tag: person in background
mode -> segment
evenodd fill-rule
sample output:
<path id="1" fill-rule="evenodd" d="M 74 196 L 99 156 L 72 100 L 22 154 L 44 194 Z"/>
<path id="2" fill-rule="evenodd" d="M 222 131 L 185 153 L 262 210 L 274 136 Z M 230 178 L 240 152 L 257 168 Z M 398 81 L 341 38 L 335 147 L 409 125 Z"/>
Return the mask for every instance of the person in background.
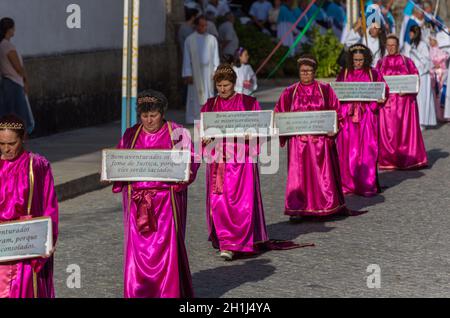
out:
<path id="1" fill-rule="evenodd" d="M 7 17 L 0 20 L 0 73 L 2 77 L 0 92 L 2 96 L 2 107 L 0 110 L 0 117 L 12 113 L 17 115 L 25 122 L 27 133 L 30 134 L 34 129 L 35 124 L 34 119 L 28 99 L 29 87 L 28 79 L 22 57 L 17 50 L 11 40 L 15 35 L 15 23 L 13 19 Z"/>
<path id="2" fill-rule="evenodd" d="M 214 13 L 210 10 L 208 9 L 205 14 L 205 16 L 207 23 L 207 28 L 206 32 L 212 35 L 217 39 L 219 38 L 219 33 L 216 26 L 216 17 Z"/>
<path id="3" fill-rule="evenodd" d="M 188 86 L 188 90 L 186 108 L 186 123 L 193 124 L 195 120 L 200 118 L 200 108 L 210 97 L 214 96 L 214 85 L 212 78 L 214 72 L 220 63 L 218 44 L 217 40 L 214 36 L 207 33 L 207 22 L 204 16 L 200 16 L 195 19 L 194 23 L 196 27 L 196 31 L 187 38 L 184 45 L 184 50 L 182 76 Z"/>
<path id="4" fill-rule="evenodd" d="M 268 20 L 270 24 L 270 30 L 273 36 L 276 36 L 277 34 L 278 17 L 280 12 L 281 2 L 281 0 L 274 0 L 274 6 L 270 9 L 269 13 Z"/>
<path id="5" fill-rule="evenodd" d="M 220 46 L 221 56 L 234 56 L 235 52 L 239 47 L 239 40 L 234 27 L 235 19 L 235 15 L 231 12 L 226 13 L 225 17 L 226 21 L 220 25 L 219 30 L 219 42 Z"/>
<path id="6" fill-rule="evenodd" d="M 378 22 L 373 22 L 367 29 L 367 40 L 368 42 L 366 46 L 371 50 L 373 58 L 373 62 L 372 66 L 375 66 L 380 58 L 384 57 L 386 51 L 385 46 L 386 39 L 386 35 L 385 31 Z M 347 48 L 355 44 L 366 44 L 366 38 L 363 34 L 361 18 L 357 20 L 352 30 L 348 33 L 344 43 Z"/>
<path id="7" fill-rule="evenodd" d="M 410 30 L 410 34 L 411 46 L 407 45 L 406 56 L 411 58 L 418 70 L 420 78 L 420 87 L 418 97 L 419 119 L 422 131 L 428 127 L 437 125 L 436 117 L 435 100 L 435 96 L 432 88 L 430 72 L 432 68 L 432 64 L 430 56 L 430 51 L 428 46 L 424 39 L 421 29 L 418 25 L 413 25 Z"/>
<path id="8" fill-rule="evenodd" d="M 272 8 L 273 8 L 271 3 L 269 1 L 265 0 L 256 0 L 252 5 L 250 9 L 249 14 L 251 17 L 254 23 L 258 28 L 262 32 L 270 34 L 269 29 L 270 31 L 269 12 Z"/>
<path id="9" fill-rule="evenodd" d="M 199 12 L 195 9 L 186 9 L 185 12 L 185 21 L 180 27 L 178 31 L 178 40 L 179 46 L 182 52 L 183 52 L 184 47 L 184 43 L 187 37 L 192 34 L 195 30 L 194 21 Z"/>
<path id="10" fill-rule="evenodd" d="M 233 69 L 237 75 L 237 78 L 235 88 L 236 92 L 241 94 L 250 95 L 257 90 L 257 80 L 256 75 L 252 67 L 249 63 L 249 57 L 248 50 L 241 47 L 235 51 L 235 60 L 233 64 Z"/>
<path id="11" fill-rule="evenodd" d="M 432 80 L 432 86 L 434 89 L 436 100 L 435 98 L 436 114 L 437 120 L 440 122 L 444 122 L 443 111 L 445 104 L 445 97 L 444 88 L 447 77 L 448 72 L 447 67 L 447 63 L 449 58 L 449 54 L 445 51 L 439 48 L 438 42 L 435 36 L 430 36 L 429 40 L 430 44 L 430 56 L 432 64 L 432 68 L 430 72 Z"/>

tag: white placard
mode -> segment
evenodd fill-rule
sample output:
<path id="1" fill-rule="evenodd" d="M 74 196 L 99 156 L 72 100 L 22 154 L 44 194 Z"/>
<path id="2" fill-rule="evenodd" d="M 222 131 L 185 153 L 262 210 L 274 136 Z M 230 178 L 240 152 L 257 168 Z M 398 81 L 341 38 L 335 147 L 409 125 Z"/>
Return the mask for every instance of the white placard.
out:
<path id="1" fill-rule="evenodd" d="M 402 93 L 406 94 L 417 93 L 419 92 L 419 77 L 416 75 L 399 75 L 395 76 L 383 76 L 389 88 L 389 93 Z"/>
<path id="2" fill-rule="evenodd" d="M 101 181 L 127 181 L 131 182 L 138 181 L 184 182 L 188 181 L 190 173 L 191 153 L 187 150 L 140 150 L 118 149 L 104 149 L 102 152 L 102 166 Z"/>
<path id="3" fill-rule="evenodd" d="M 337 134 L 337 115 L 336 111 L 309 111 L 303 112 L 297 112 L 275 113 L 275 124 L 280 136 L 307 135 L 321 135 L 331 133 Z"/>
<path id="4" fill-rule="evenodd" d="M 386 86 L 384 82 L 332 82 L 331 85 L 337 96 L 340 101 L 377 101 L 385 98 L 385 86 Z"/>
<path id="5" fill-rule="evenodd" d="M 0 223 L 0 263 L 34 258 L 41 257 L 50 254 L 53 247 L 52 225 L 52 221 L 50 217 L 38 217 L 30 220 L 14 221 Z"/>
<path id="6" fill-rule="evenodd" d="M 273 111 L 234 111 L 232 112 L 209 112 L 201 113 L 201 119 L 200 134 L 201 138 L 211 138 L 230 137 L 234 136 L 238 137 L 242 137 L 246 135 L 257 136 L 268 136 L 272 135 L 273 127 Z"/>

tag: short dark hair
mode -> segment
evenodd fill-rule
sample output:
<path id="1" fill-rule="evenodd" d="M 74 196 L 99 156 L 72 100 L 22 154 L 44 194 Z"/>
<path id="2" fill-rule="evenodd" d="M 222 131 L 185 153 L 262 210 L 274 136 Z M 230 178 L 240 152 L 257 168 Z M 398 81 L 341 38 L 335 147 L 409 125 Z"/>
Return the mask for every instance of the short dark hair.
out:
<path id="1" fill-rule="evenodd" d="M 161 92 L 149 89 L 138 94 L 136 111 L 139 117 L 144 113 L 156 111 L 160 112 L 161 115 L 164 115 L 167 110 L 168 106 L 168 101 L 164 94 L 161 93 Z"/>
<path id="2" fill-rule="evenodd" d="M 228 80 L 234 84 L 236 84 L 237 78 L 237 76 L 233 68 L 230 64 L 221 64 L 217 69 L 214 75 L 214 83 L 218 83 L 224 80 Z"/>
<path id="3" fill-rule="evenodd" d="M 16 133 L 19 138 L 23 140 L 25 137 L 26 127 L 25 123 L 21 118 L 14 114 L 9 114 L 0 118 L 0 131 L 9 130 L 10 130 Z M 6 128 L 8 126 L 14 126 L 17 128 L 12 129 Z"/>
<path id="4" fill-rule="evenodd" d="M 398 46 L 400 43 L 400 41 L 398 37 L 394 34 L 389 34 L 386 39 L 386 41 L 390 39 L 392 39 L 396 40 Z"/>
<path id="5" fill-rule="evenodd" d="M 306 65 L 310 66 L 316 71 L 318 67 L 318 62 L 316 58 L 313 54 L 307 53 L 303 53 L 297 61 L 299 69 L 301 66 L 302 65 Z"/>
<path id="6" fill-rule="evenodd" d="M 198 12 L 198 10 L 194 8 L 185 8 L 185 20 L 188 21 L 192 19 L 192 17 L 197 16 Z"/>
<path id="7" fill-rule="evenodd" d="M 207 21 L 206 17 L 204 16 L 206 15 L 199 15 L 199 17 L 198 15 L 194 21 L 194 25 L 197 26 L 198 26 L 201 20 L 203 20 Z"/>
<path id="8" fill-rule="evenodd" d="M 0 41 L 3 40 L 6 35 L 7 31 L 11 29 L 15 26 L 15 23 L 13 19 L 8 17 L 7 17 L 0 19 Z"/>
<path id="9" fill-rule="evenodd" d="M 372 53 L 368 47 L 362 44 L 355 44 L 351 46 L 350 46 L 348 51 L 347 58 L 347 69 L 352 70 L 354 69 L 353 63 L 353 59 L 355 54 L 363 54 L 364 58 L 364 61 L 363 68 L 367 69 L 370 68 L 373 62 L 373 58 Z"/>

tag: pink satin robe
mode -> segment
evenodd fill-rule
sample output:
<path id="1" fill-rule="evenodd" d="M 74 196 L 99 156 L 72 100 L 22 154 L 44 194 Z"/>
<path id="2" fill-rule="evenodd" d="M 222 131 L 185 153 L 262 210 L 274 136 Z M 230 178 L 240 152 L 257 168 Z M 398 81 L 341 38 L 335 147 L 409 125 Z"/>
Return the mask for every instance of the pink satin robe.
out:
<path id="1" fill-rule="evenodd" d="M 4 263 L 0 263 L 0 298 L 54 298 L 55 294 L 53 282 L 53 255 L 49 258 L 42 258 Z M 0 222 L 15 221 L 27 216 L 28 197 L 30 192 L 29 177 L 30 152 L 23 152 L 19 157 L 12 161 L 0 160 Z M 53 241 L 55 245 L 58 235 L 58 205 L 50 163 L 44 157 L 32 153 L 33 159 L 34 185 L 34 191 L 31 208 L 32 217 L 39 217 L 46 216 L 52 218 Z M 33 269 L 36 273 L 37 281 L 37 295 L 34 295 L 33 280 Z"/>
<path id="2" fill-rule="evenodd" d="M 185 236 L 187 209 L 187 185 L 180 186 L 175 183 L 161 182 L 132 182 L 132 197 L 129 202 L 128 189 L 128 183 L 116 182 L 113 187 L 113 193 L 123 193 L 124 230 L 124 298 L 189 298 L 194 296 L 191 276 L 185 244 Z M 160 130 L 155 133 L 147 133 L 142 129 L 137 138 L 134 149 L 173 149 L 168 123 L 165 123 Z M 131 149 L 132 141 L 139 127 L 137 125 L 126 130 L 117 148 L 122 149 Z M 182 142 L 184 149 L 193 149 L 189 134 L 183 133 L 180 139 L 173 143 Z M 138 209 L 143 204 L 148 208 L 150 217 L 147 221 L 138 216 Z M 199 165 L 192 161 L 190 183 L 194 181 Z M 140 231 L 142 225 L 149 225 L 150 231 Z M 171 122 L 172 130 L 183 127 Z"/>
<path id="3" fill-rule="evenodd" d="M 419 122 L 419 115 L 417 101 L 417 94 L 407 94 L 402 96 L 390 93 L 385 105 L 380 111 L 380 126 L 379 153 L 378 164 L 380 169 L 388 170 L 401 169 L 415 169 L 428 166 L 427 156 Z M 407 75 L 418 74 L 418 71 L 411 59 L 398 54 L 393 56 L 389 55 L 379 61 L 376 68 L 383 76 L 396 75 Z"/>
<path id="4" fill-rule="evenodd" d="M 337 139 L 337 146 L 339 157 L 342 185 L 344 194 L 352 193 L 364 196 L 372 196 L 377 194 L 379 190 L 377 167 L 378 151 L 378 135 L 379 131 L 378 118 L 378 113 L 380 108 L 385 105 L 375 102 L 355 102 L 341 102 L 341 113 L 344 119 L 343 124 Z M 384 82 L 384 79 L 379 72 L 373 69 L 368 70 L 347 70 L 343 69 L 337 77 L 337 81 L 354 82 Z M 388 96 L 389 91 L 386 85 L 386 96 Z"/>
<path id="5" fill-rule="evenodd" d="M 342 188 L 338 157 L 335 141 L 335 137 L 320 135 L 304 135 L 285 138 L 280 138 L 282 147 L 288 140 L 288 169 L 285 199 L 285 214 L 292 216 L 325 216 L 346 210 Z M 315 81 L 308 85 L 297 83 L 285 89 L 275 107 L 275 112 L 315 111 L 328 110 L 336 110 L 338 114 L 338 121 L 342 121 L 338 99 L 334 92 L 329 84 Z"/>
<path id="6" fill-rule="evenodd" d="M 249 253 L 259 252 L 259 244 L 266 243 L 268 239 L 264 215 L 263 204 L 261 196 L 258 166 L 257 162 L 251 163 L 249 158 L 257 154 L 257 150 L 250 148 L 248 142 L 244 145 L 241 140 L 242 152 L 245 148 L 245 163 L 239 163 L 236 156 L 240 154 L 236 141 L 227 148 L 231 149 L 230 154 L 234 161 L 223 163 L 207 163 L 206 178 L 206 212 L 209 234 L 209 239 L 212 243 L 214 248 L 236 252 Z M 227 101 L 219 97 L 210 98 L 202 108 L 200 112 L 249 111 L 261 110 L 259 104 L 255 98 L 237 93 Z M 216 145 L 219 153 L 223 155 L 227 143 L 216 140 Z M 214 149 L 209 153 L 205 150 L 205 156 L 219 156 Z"/>

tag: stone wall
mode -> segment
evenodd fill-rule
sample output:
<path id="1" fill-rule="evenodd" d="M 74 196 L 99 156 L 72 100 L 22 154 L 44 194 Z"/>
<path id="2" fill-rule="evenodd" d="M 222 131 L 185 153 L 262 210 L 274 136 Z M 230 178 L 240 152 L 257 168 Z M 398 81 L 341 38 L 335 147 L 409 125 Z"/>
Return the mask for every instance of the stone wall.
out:
<path id="1" fill-rule="evenodd" d="M 41 136 L 67 130 L 120 120 L 121 104 L 122 51 L 119 47 L 109 49 L 94 49 L 81 52 L 64 52 L 57 54 L 39 54 L 25 56 L 25 64 L 30 80 L 30 101 L 36 121 L 36 129 L 32 136 Z M 176 33 L 177 25 L 184 19 L 183 0 L 163 0 L 166 12 L 165 29 L 159 30 L 148 27 L 148 21 L 141 21 L 140 38 L 149 38 L 146 33 L 151 32 L 164 33 L 166 39 L 161 44 L 147 45 L 140 46 L 139 67 L 139 90 L 150 88 L 160 90 L 166 94 L 172 108 L 182 108 L 180 92 L 181 83 L 180 72 L 180 55 L 176 40 Z M 152 0 L 140 0 L 142 2 Z"/>

